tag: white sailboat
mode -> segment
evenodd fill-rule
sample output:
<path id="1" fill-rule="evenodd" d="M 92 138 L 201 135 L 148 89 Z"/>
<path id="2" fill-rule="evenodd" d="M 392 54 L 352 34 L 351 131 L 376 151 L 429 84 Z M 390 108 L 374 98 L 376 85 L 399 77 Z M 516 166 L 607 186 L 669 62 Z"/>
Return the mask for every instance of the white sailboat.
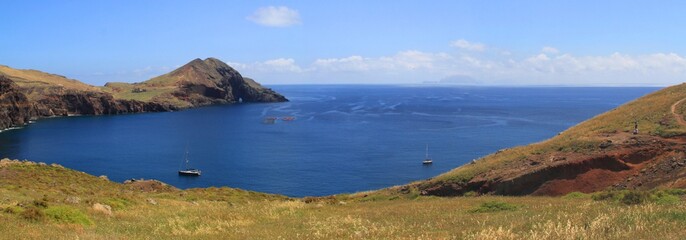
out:
<path id="1" fill-rule="evenodd" d="M 188 154 L 189 154 L 188 150 L 186 150 L 184 162 L 184 167 L 183 169 L 178 171 L 179 176 L 180 175 L 187 176 L 199 176 L 201 175 L 201 171 L 198 169 L 190 168 Z"/>
<path id="2" fill-rule="evenodd" d="M 422 164 L 426 165 L 431 164 L 432 164 L 433 161 L 432 160 L 429 156 L 428 149 L 428 143 L 426 146 L 426 154 L 425 158 L 422 162 Z"/>

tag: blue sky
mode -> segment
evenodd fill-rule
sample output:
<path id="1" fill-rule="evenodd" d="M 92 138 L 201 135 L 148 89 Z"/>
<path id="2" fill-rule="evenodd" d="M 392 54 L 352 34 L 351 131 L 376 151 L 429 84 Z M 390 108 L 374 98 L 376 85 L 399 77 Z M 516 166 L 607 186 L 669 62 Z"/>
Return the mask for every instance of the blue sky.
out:
<path id="1" fill-rule="evenodd" d="M 216 57 L 228 63 L 245 75 L 267 84 L 317 83 L 414 83 L 451 80 L 473 84 L 504 85 L 666 85 L 680 83 L 686 74 L 686 30 L 685 3 L 676 1 L 336 1 L 15 1 L 3 3 L 0 18 L 0 64 L 18 68 L 30 68 L 63 75 L 97 85 L 112 81 L 137 82 L 167 72 L 195 58 Z"/>

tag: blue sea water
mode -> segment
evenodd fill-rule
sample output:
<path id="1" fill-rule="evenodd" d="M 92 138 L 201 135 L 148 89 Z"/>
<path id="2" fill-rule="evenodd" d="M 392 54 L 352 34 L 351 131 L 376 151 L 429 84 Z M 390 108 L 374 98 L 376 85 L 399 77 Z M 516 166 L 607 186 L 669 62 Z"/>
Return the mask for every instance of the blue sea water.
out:
<path id="1" fill-rule="evenodd" d="M 24 128 L 0 133 L 0 156 L 59 164 L 94 175 L 105 175 L 118 182 L 133 178 L 157 179 L 180 188 L 226 186 L 291 196 L 316 196 L 383 188 L 432 177 L 500 149 L 544 140 L 580 122 L 652 91 L 657 88 L 529 88 L 330 85 L 290 85 L 272 87 L 292 100 L 286 103 L 238 104 L 205 107 L 176 112 L 105 116 L 86 116 L 43 119 Z M 188 149 L 192 165 L 204 171 L 201 177 L 180 177 L 177 173 L 184 158 L 185 149 Z M 427 143 L 435 164 L 428 166 L 421 165 Z M 271 116 L 278 117 L 294 116 L 294 121 L 277 120 L 272 124 L 265 124 L 264 119 Z"/>

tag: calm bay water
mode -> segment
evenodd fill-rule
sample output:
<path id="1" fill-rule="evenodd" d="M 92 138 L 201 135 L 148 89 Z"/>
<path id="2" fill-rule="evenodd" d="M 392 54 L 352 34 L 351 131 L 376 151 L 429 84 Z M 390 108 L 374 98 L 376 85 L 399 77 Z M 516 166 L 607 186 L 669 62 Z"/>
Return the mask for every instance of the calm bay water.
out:
<path id="1" fill-rule="evenodd" d="M 240 104 L 206 107 L 177 112 L 106 116 L 90 116 L 44 119 L 24 128 L 0 133 L 0 156 L 59 164 L 95 175 L 107 175 L 111 180 L 120 182 L 132 178 L 157 179 L 181 188 L 217 186 L 227 186 L 292 196 L 323 195 L 377 189 L 432 177 L 499 149 L 526 144 L 546 139 L 573 125 L 652 91 L 657 88 L 505 88 L 398 86 L 335 86 L 300 85 L 272 87 L 292 100 L 286 103 Z M 202 177 L 181 177 L 177 175 L 187 148 L 193 166 L 204 171 Z M 422 166 L 425 144 L 429 144 L 434 165 Z M 278 117 L 295 116 L 295 120 L 265 124 L 263 120 L 270 116 Z"/>

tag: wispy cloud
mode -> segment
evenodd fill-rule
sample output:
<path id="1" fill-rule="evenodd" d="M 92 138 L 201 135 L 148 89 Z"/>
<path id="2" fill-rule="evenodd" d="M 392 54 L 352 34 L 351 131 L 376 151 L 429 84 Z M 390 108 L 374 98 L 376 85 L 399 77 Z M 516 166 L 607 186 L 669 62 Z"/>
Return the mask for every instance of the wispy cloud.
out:
<path id="1" fill-rule="evenodd" d="M 462 49 L 473 51 L 483 51 L 487 48 L 484 44 L 480 43 L 473 43 L 463 39 L 458 39 L 460 40 L 453 41 L 450 46 L 456 47 Z"/>
<path id="2" fill-rule="evenodd" d="M 301 23 L 301 19 L 298 11 L 289 8 L 284 6 L 268 6 L 259 8 L 251 15 L 247 17 L 247 19 L 261 25 L 271 27 L 287 27 L 299 24 Z"/>

